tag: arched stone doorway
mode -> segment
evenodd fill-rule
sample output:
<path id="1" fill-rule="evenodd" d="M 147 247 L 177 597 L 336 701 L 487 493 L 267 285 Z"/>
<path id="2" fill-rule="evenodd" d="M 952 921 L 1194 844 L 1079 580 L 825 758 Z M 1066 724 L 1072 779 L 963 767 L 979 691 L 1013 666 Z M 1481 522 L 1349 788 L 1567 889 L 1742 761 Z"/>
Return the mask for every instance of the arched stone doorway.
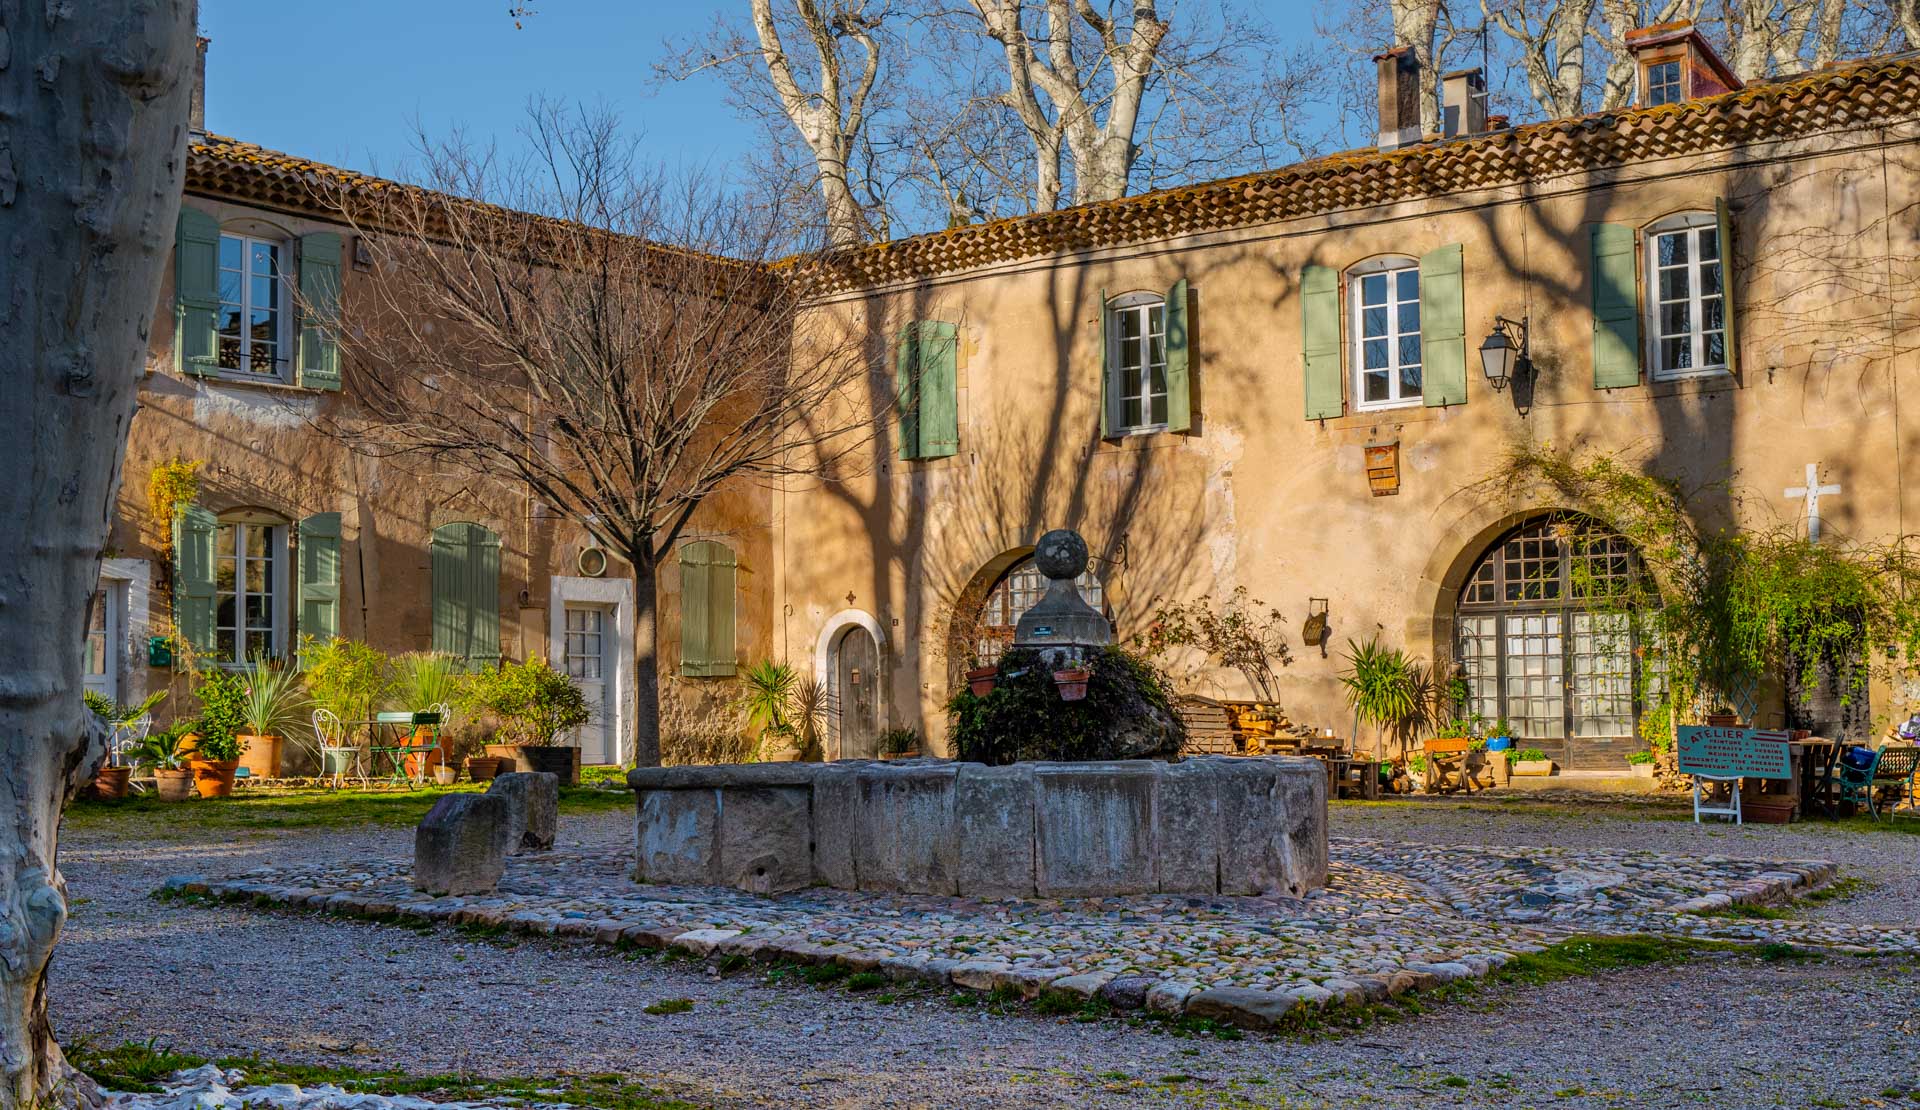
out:
<path id="1" fill-rule="evenodd" d="M 1627 597 L 1635 577 L 1642 573 L 1630 542 L 1598 522 L 1580 515 L 1558 514 L 1529 519 L 1496 538 L 1477 558 L 1458 593 L 1453 614 L 1454 655 L 1467 682 L 1469 709 L 1492 721 L 1505 716 L 1520 748 L 1538 747 L 1566 769 L 1623 772 L 1626 754 L 1637 749 L 1639 657 L 1636 624 L 1630 612 L 1606 599 Z"/>
<path id="2" fill-rule="evenodd" d="M 877 619 L 865 611 L 847 608 L 825 621 L 815 648 L 814 673 L 826 687 L 827 758 L 874 758 L 877 753 L 878 736 L 889 724 L 889 655 L 885 633 Z"/>

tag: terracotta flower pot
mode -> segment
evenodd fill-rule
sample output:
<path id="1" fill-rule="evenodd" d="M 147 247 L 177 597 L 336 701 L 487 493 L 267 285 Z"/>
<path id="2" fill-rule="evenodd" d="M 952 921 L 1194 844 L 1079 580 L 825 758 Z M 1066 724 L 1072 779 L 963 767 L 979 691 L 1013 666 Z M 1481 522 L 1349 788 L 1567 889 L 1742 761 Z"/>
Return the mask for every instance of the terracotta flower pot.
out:
<path id="1" fill-rule="evenodd" d="M 892 761 L 919 758 L 922 752 L 915 748 L 899 752 L 881 752 L 877 757 L 882 761 Z"/>
<path id="2" fill-rule="evenodd" d="M 1091 671 L 1083 668 L 1054 671 L 1053 677 L 1063 701 L 1076 701 L 1086 698 Z"/>
<path id="3" fill-rule="evenodd" d="M 237 737 L 243 746 L 238 765 L 245 768 L 249 778 L 279 778 L 281 767 L 282 738 L 276 735 L 255 735 L 243 734 Z"/>
<path id="4" fill-rule="evenodd" d="M 162 801 L 171 802 L 187 801 L 195 795 L 193 771 L 182 768 L 180 769 L 160 769 L 155 771 L 156 787 L 156 794 Z"/>
<path id="5" fill-rule="evenodd" d="M 996 686 L 998 669 L 997 665 L 968 669 L 966 676 L 971 694 L 977 697 L 987 697 Z"/>
<path id="6" fill-rule="evenodd" d="M 194 759 L 189 762 L 195 786 L 202 798 L 218 798 L 229 797 L 233 790 L 235 774 L 240 764 L 238 760 L 218 761 Z"/>
<path id="7" fill-rule="evenodd" d="M 488 744 L 485 749 L 487 755 L 504 759 L 500 772 L 549 772 L 559 775 L 561 786 L 578 785 L 580 748 L 569 745 L 532 745 Z"/>
<path id="8" fill-rule="evenodd" d="M 490 756 L 471 756 L 466 761 L 466 767 L 470 779 L 475 782 L 490 781 L 500 773 L 504 761 L 500 757 Z"/>
<path id="9" fill-rule="evenodd" d="M 123 799 L 127 794 L 132 769 L 124 767 L 102 766 L 94 779 L 94 789 L 97 796 L 107 800 Z"/>

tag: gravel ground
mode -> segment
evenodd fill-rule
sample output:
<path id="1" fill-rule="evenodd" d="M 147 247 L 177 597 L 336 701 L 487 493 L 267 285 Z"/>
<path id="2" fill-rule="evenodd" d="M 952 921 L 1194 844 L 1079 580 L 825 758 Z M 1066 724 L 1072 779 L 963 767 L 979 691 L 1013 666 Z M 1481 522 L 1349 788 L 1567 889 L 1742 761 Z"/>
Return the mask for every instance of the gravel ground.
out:
<path id="1" fill-rule="evenodd" d="M 1920 963 L 1839 957 L 1784 964 L 1737 956 L 1531 988 L 1503 988 L 1419 1019 L 1321 1043 L 1179 1037 L 1155 1027 L 987 1013 L 937 998 L 900 1002 L 709 976 L 695 966 L 629 958 L 594 946 L 523 940 L 509 946 L 358 922 L 156 902 L 146 896 L 167 875 L 190 871 L 220 874 L 287 859 L 344 861 L 406 852 L 409 831 L 265 833 L 184 843 L 127 842 L 106 825 L 68 836 L 64 863 L 76 909 L 54 965 L 52 999 L 56 1029 L 105 1044 L 148 1039 L 206 1055 L 242 1054 L 355 1067 L 511 1075 L 613 1071 L 646 1078 L 666 1092 L 703 1105 L 963 1107 L 986 1106 L 1510 1106 L 1850 1105 L 1920 1085 Z M 1605 811 L 1478 801 L 1336 807 L 1334 833 L 1452 844 L 1599 845 L 1713 854 L 1831 858 L 1873 884 L 1849 900 L 1805 911 L 1839 920 L 1909 924 L 1920 919 L 1920 841 L 1908 835 L 1843 833 L 1816 827 L 1698 829 L 1661 810 Z M 612 813 L 564 820 L 562 839 L 593 847 L 627 842 L 631 817 Z M 648 1016 L 643 1008 L 668 997 L 693 1000 L 690 1013 Z"/>

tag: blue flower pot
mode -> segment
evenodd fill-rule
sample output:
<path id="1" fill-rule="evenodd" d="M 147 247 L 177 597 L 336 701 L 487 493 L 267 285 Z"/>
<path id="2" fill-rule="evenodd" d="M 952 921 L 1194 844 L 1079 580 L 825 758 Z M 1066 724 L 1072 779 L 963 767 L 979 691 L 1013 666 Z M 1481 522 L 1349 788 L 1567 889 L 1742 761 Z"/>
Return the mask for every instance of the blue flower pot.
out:
<path id="1" fill-rule="evenodd" d="M 1488 737 L 1485 748 L 1489 751 L 1506 751 L 1512 747 L 1512 738 L 1507 736 Z"/>

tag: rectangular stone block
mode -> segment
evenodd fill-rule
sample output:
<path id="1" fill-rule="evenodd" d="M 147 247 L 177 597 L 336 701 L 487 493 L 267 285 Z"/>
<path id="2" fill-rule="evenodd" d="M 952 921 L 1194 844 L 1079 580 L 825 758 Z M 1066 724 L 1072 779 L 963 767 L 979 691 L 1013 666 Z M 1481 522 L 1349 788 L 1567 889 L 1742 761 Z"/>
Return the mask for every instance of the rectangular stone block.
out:
<path id="1" fill-rule="evenodd" d="M 857 814 L 859 797 L 858 764 L 834 763 L 819 766 L 813 781 L 812 825 L 814 878 L 817 882 L 833 888 L 849 890 L 859 889 L 854 849 L 857 833 Z"/>
<path id="2" fill-rule="evenodd" d="M 636 792 L 638 812 L 638 860 L 635 875 L 637 881 L 677 885 L 710 885 L 719 881 L 718 791 L 713 789 L 647 789 Z"/>
<path id="3" fill-rule="evenodd" d="M 957 894 L 956 875 L 958 861 L 953 809 L 957 765 L 948 763 L 897 766 L 877 763 L 861 765 L 856 773 L 858 796 L 853 852 L 860 889 L 887 892 L 941 894 Z"/>
<path id="4" fill-rule="evenodd" d="M 495 889 L 504 872 L 509 820 L 508 805 L 500 797 L 465 793 L 440 797 L 416 829 L 412 887 L 437 895 L 460 895 L 486 893 Z"/>
<path id="5" fill-rule="evenodd" d="M 1223 835 L 1220 839 L 1220 893 L 1234 895 L 1299 895 L 1325 883 L 1327 867 L 1325 842 L 1327 774 L 1318 760 L 1290 757 L 1254 757 L 1213 759 L 1219 779 L 1219 810 Z"/>
<path id="6" fill-rule="evenodd" d="M 1033 763 L 1038 893 L 1044 897 L 1070 897 L 1146 893 L 1156 890 L 1155 803 L 1157 772 L 1167 765 L 1152 761 Z"/>
<path id="7" fill-rule="evenodd" d="M 487 794 L 501 797 L 509 807 L 508 853 L 513 855 L 525 851 L 544 851 L 552 848 L 556 837 L 559 776 L 548 772 L 512 772 L 498 775 L 489 785 Z"/>
<path id="8" fill-rule="evenodd" d="M 961 764 L 955 781 L 954 814 L 958 827 L 958 891 L 962 896 L 988 898 L 1026 898 L 1036 894 L 1033 773 L 1031 765 L 989 767 L 979 764 Z"/>
<path id="9" fill-rule="evenodd" d="M 804 888 L 812 883 L 813 871 L 811 856 L 811 791 L 803 786 L 722 788 L 719 792 L 719 881 L 758 894 L 773 894 Z"/>
<path id="10" fill-rule="evenodd" d="M 1164 892 L 1214 894 L 1220 890 L 1219 858 L 1221 841 L 1226 834 L 1221 825 L 1219 806 L 1219 778 L 1208 759 L 1189 759 L 1165 766 L 1158 777 L 1156 867 L 1158 889 Z"/>

